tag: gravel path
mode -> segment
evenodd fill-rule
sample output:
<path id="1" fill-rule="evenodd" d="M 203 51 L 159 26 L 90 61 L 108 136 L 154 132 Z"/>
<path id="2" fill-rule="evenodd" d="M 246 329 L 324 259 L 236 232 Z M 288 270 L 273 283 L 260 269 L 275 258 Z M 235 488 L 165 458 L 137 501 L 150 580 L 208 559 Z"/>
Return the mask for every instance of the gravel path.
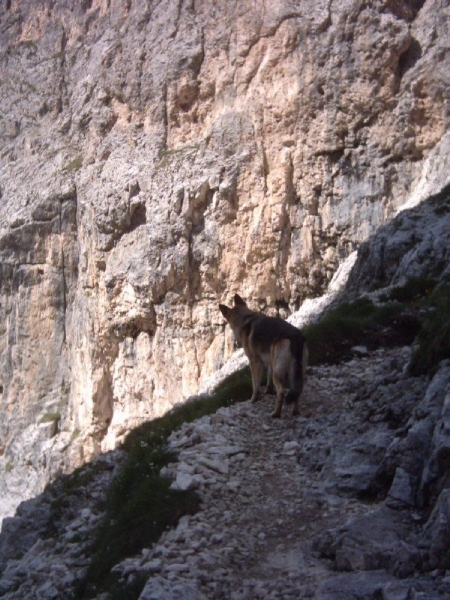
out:
<path id="1" fill-rule="evenodd" d="M 357 499 L 354 492 L 366 483 L 377 467 L 371 464 L 371 448 L 360 465 L 353 460 L 346 464 L 347 449 L 367 429 L 370 398 L 365 402 L 359 398 L 365 382 L 396 373 L 398 379 L 403 379 L 402 370 L 409 353 L 405 350 L 380 351 L 341 365 L 311 369 L 301 405 L 301 415 L 294 419 L 286 409 L 280 420 L 270 418 L 274 397 L 267 396 L 255 405 L 244 402 L 188 425 L 171 436 L 171 446 L 179 452 L 179 462 L 169 467 L 178 488 L 198 487 L 203 501 L 202 509 L 197 515 L 183 517 L 178 527 L 164 535 L 155 548 L 122 564 L 128 574 L 140 569 L 154 571 L 141 596 L 141 600 L 181 598 L 225 600 L 331 598 L 336 591 L 336 574 L 333 561 L 326 559 L 315 550 L 314 539 L 323 532 L 343 525 L 348 519 L 369 513 L 374 507 Z M 392 585 L 391 576 L 382 573 L 377 584 Z M 388 425 L 381 420 L 377 431 L 388 433 Z M 393 436 L 392 432 L 384 441 L 385 446 Z"/>
<path id="2" fill-rule="evenodd" d="M 437 401 L 443 402 L 445 386 L 450 386 L 450 366 L 432 382 L 406 376 L 411 348 L 382 349 L 370 353 L 361 348 L 352 361 L 334 366 L 310 367 L 298 417 L 292 417 L 286 406 L 281 419 L 271 419 L 274 397 L 266 395 L 256 404 L 245 401 L 183 426 L 168 440 L 179 459 L 164 470 L 174 479 L 173 488 L 197 489 L 202 501 L 198 514 L 182 517 L 177 527 L 166 532 L 155 545 L 113 567 L 123 582 L 132 583 L 139 577 L 148 579 L 139 600 L 412 600 L 443 600 L 450 597 L 450 577 L 444 572 L 420 569 L 429 552 L 423 544 L 427 515 L 410 504 L 410 481 L 402 464 L 412 472 L 412 466 L 399 461 L 414 456 L 419 431 L 432 430 L 428 424 Z M 40 518 L 46 524 L 53 496 L 48 492 L 22 510 L 22 516 L 11 521 L 10 533 L 6 532 L 6 547 L 34 534 L 23 557 L 9 561 L 0 583 L 0 595 L 7 600 L 73 600 L 76 587 L 90 561 L 81 539 L 89 539 L 102 515 L 96 507 L 120 461 L 117 453 L 110 453 L 92 466 L 100 473 L 76 489 L 69 507 L 63 510 L 57 536 L 43 537 L 34 532 Z M 370 488 L 380 475 L 395 465 L 396 479 L 380 494 Z M 435 521 L 436 540 L 445 539 L 445 525 L 438 513 Z M 110 594 L 102 593 L 96 600 L 111 600 Z M 433 416 L 436 432 L 442 426 Z"/>

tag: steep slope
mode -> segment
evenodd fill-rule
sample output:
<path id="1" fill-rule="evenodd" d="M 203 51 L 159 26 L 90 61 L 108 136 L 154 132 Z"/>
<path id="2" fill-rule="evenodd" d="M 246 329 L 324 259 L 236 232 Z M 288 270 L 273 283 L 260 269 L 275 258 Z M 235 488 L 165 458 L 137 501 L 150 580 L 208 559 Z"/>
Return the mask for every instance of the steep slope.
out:
<path id="1" fill-rule="evenodd" d="M 10 515 L 19 501 L 40 491 L 49 479 L 116 445 L 129 428 L 164 411 L 191 393 L 232 354 L 232 341 L 217 314 L 216 305 L 238 290 L 261 308 L 275 307 L 284 317 L 305 299 L 322 293 L 340 262 L 404 204 L 438 191 L 448 181 L 448 5 L 444 0 L 423 2 L 314 2 L 277 2 L 275 6 L 245 1 L 220 3 L 203 2 L 91 0 L 75 4 L 68 0 L 8 1 L 0 5 L 1 66 L 0 247 L 1 282 L 0 375 L 1 513 Z"/>

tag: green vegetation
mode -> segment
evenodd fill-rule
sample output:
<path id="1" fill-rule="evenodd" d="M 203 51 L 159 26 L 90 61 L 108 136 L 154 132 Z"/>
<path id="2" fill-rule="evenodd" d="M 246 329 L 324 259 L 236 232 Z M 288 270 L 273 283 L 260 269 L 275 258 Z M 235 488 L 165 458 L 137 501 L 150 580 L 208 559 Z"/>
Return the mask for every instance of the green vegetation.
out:
<path id="1" fill-rule="evenodd" d="M 69 174 L 77 171 L 81 168 L 83 163 L 83 159 L 82 156 L 78 156 L 75 158 L 64 167 L 64 173 Z"/>
<path id="2" fill-rule="evenodd" d="M 404 336 L 405 315 L 401 313 L 404 307 L 396 302 L 380 306 L 375 304 L 368 298 L 363 297 L 353 302 L 342 304 L 327 313 L 319 322 L 311 324 L 303 329 L 308 342 L 311 365 L 327 362 L 336 363 L 351 356 L 351 347 L 362 343 L 369 348 L 373 348 L 383 344 L 393 345 L 397 339 Z M 407 320 L 415 331 L 413 335 L 417 333 L 418 326 L 409 315 Z"/>
<path id="3" fill-rule="evenodd" d="M 44 414 L 39 421 L 39 424 L 41 424 L 60 421 L 61 415 L 61 414 L 57 412 L 53 413 L 54 412 L 50 412 Z"/>
<path id="4" fill-rule="evenodd" d="M 446 358 L 450 358 L 450 280 L 446 279 L 436 287 L 427 299 L 424 308 L 424 313 L 421 330 L 418 336 L 418 346 L 413 355 L 410 366 L 410 372 L 415 375 L 427 373 L 432 374 L 437 370 L 440 361 Z"/>
<path id="5" fill-rule="evenodd" d="M 197 152 L 200 144 L 192 144 L 180 148 L 172 149 L 161 150 L 158 155 L 159 162 L 155 164 L 155 170 L 159 170 L 167 167 L 169 163 L 173 160 L 177 158 L 181 158 L 185 159 L 187 156 L 192 155 Z"/>
<path id="6" fill-rule="evenodd" d="M 407 283 L 401 286 L 394 287 L 381 297 L 382 301 L 387 301 L 391 300 L 403 303 L 413 303 L 417 301 L 420 301 L 430 295 L 436 286 L 437 283 L 435 279 L 427 277 L 419 278 L 420 277 L 415 277 L 408 280 Z"/>
<path id="7" fill-rule="evenodd" d="M 76 428 L 72 432 L 70 440 L 73 441 L 79 437 L 81 433 L 80 429 Z"/>
<path id="8" fill-rule="evenodd" d="M 85 130 L 89 124 L 92 119 L 92 116 L 88 113 L 86 113 L 82 115 L 79 121 L 79 127 L 81 130 Z"/>
<path id="9" fill-rule="evenodd" d="M 91 550 L 92 560 L 85 579 L 80 588 L 77 597 L 87 598 L 106 590 L 115 598 L 137 598 L 145 582 L 143 577 L 141 586 L 135 582 L 136 589 L 133 591 L 119 582 L 117 575 L 111 573 L 112 566 L 156 542 L 164 531 L 176 525 L 181 516 L 198 511 L 199 499 L 194 491 L 181 492 L 170 489 L 171 479 L 160 475 L 161 468 L 174 461 L 175 457 L 168 450 L 167 440 L 170 434 L 184 423 L 193 421 L 204 415 L 212 414 L 221 407 L 249 398 L 251 394 L 250 370 L 246 368 L 230 376 L 209 396 L 199 397 L 176 407 L 162 417 L 146 423 L 132 431 L 127 437 L 123 445 L 127 458 L 113 482 L 108 492 L 105 517 L 99 529 Z"/>
<path id="10" fill-rule="evenodd" d="M 351 346 L 361 344 L 371 349 L 378 347 L 410 344 L 416 341 L 418 345 L 413 355 L 409 371 L 414 375 L 433 374 L 437 368 L 439 361 L 450 356 L 450 279 L 448 278 L 439 283 L 432 277 L 421 277 L 408 280 L 404 285 L 391 288 L 379 296 L 381 304 L 376 304 L 368 298 L 364 297 L 349 303 L 343 303 L 327 313 L 319 322 L 311 324 L 304 329 L 310 352 L 310 364 L 314 365 L 325 362 L 338 362 L 351 356 Z"/>
<path id="11" fill-rule="evenodd" d="M 4 469 L 6 473 L 10 473 L 13 469 L 13 464 L 11 462 L 7 462 Z"/>
<path id="12" fill-rule="evenodd" d="M 34 53 L 36 53 L 38 48 L 37 45 L 36 41 L 32 40 L 24 40 L 19 43 L 18 48 L 20 49 L 24 48 L 30 50 Z"/>
<path id="13" fill-rule="evenodd" d="M 444 278 L 439 284 L 436 279 L 429 277 L 412 278 L 405 284 L 390 290 L 387 299 L 403 303 L 415 310 L 420 321 L 420 328 L 417 339 L 418 346 L 414 352 L 410 366 L 410 371 L 412 375 L 434 374 L 440 361 L 446 358 L 450 358 L 450 278 Z M 436 265 L 438 271 L 442 271 L 442 265 Z"/>
<path id="14" fill-rule="evenodd" d="M 61 383 L 61 392 L 63 395 L 67 395 L 70 391 L 70 383 L 68 383 L 63 379 Z M 57 195 L 56 200 L 59 200 L 59 198 Z"/>

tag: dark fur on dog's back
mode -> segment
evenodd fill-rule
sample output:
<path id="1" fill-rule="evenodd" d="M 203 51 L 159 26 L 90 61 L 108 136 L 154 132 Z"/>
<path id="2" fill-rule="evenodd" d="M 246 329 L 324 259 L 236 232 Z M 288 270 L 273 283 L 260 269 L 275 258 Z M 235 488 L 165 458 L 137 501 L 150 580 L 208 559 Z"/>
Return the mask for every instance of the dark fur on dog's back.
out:
<path id="1" fill-rule="evenodd" d="M 247 319 L 243 328 L 248 333 L 253 329 L 256 333 L 256 339 L 261 343 L 265 343 L 269 346 L 274 340 L 283 339 L 298 340 L 303 343 L 305 339 L 301 331 L 289 323 L 278 317 L 270 317 L 256 313 Z"/>

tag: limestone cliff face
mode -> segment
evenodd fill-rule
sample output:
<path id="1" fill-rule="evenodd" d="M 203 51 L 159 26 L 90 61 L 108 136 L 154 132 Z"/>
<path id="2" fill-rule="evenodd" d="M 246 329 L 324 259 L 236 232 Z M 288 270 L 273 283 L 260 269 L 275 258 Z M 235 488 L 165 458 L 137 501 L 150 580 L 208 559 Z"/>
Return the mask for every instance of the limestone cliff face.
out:
<path id="1" fill-rule="evenodd" d="M 0 4 L 0 130 L 1 144 L 0 167 L 0 430 L 3 512 L 8 514 L 22 497 L 39 491 L 48 479 L 114 445 L 127 428 L 158 415 L 193 392 L 231 354 L 232 342 L 217 311 L 217 301 L 227 301 L 236 291 L 285 316 L 307 298 L 322 293 L 341 261 L 406 203 L 438 191 L 448 181 L 449 9 L 446 0 L 351 1 L 208 2 L 88 0 L 76 4 L 68 0 L 7 1 Z"/>

